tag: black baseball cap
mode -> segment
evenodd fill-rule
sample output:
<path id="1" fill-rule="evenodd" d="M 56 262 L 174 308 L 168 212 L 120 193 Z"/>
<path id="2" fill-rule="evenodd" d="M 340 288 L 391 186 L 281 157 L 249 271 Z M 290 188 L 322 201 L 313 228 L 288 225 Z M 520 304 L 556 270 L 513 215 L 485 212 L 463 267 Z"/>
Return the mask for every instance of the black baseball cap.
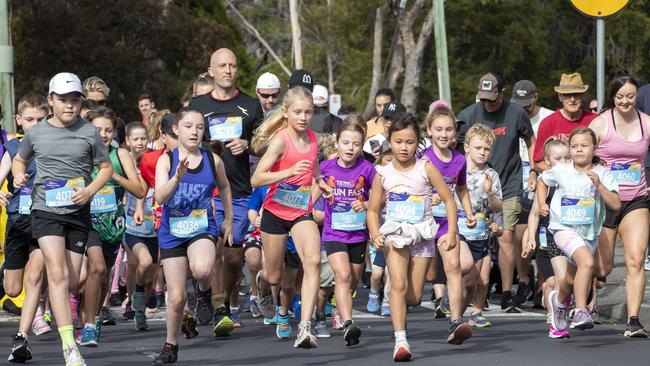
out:
<path id="1" fill-rule="evenodd" d="M 169 113 L 164 116 L 162 120 L 160 130 L 161 128 L 161 133 L 164 134 L 169 135 L 176 138 L 176 134 L 174 132 L 172 127 L 175 123 L 176 118 L 176 114 L 174 113 Z"/>
<path id="2" fill-rule="evenodd" d="M 536 89 L 535 85 L 532 81 L 528 80 L 520 80 L 514 84 L 512 92 L 512 96 L 511 101 L 516 103 L 524 107 L 530 106 L 534 101 Z"/>
<path id="3" fill-rule="evenodd" d="M 296 86 L 301 86 L 305 88 L 311 92 L 313 92 L 313 85 L 314 87 L 312 75 L 307 71 L 302 69 L 299 69 L 292 72 L 288 82 L 288 88 L 290 89 Z"/>
<path id="4" fill-rule="evenodd" d="M 396 116 L 400 114 L 406 113 L 406 108 L 404 105 L 397 101 L 392 101 L 384 105 L 381 117 L 385 117 L 388 118 Z"/>

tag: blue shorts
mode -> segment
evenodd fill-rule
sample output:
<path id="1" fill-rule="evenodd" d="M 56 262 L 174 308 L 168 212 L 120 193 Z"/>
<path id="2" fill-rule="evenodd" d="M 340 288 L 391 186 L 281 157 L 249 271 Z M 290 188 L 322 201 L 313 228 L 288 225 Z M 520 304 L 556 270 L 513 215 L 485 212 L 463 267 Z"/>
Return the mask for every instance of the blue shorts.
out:
<path id="1" fill-rule="evenodd" d="M 232 207 L 233 205 L 233 237 L 234 243 L 230 243 L 232 247 L 242 247 L 245 235 L 247 234 L 250 223 L 248 219 L 248 205 L 250 196 L 245 196 L 243 197 L 233 198 Z M 220 232 L 221 234 L 221 229 L 224 217 L 224 212 L 220 197 L 215 197 L 214 201 L 216 212 L 215 218 Z"/>

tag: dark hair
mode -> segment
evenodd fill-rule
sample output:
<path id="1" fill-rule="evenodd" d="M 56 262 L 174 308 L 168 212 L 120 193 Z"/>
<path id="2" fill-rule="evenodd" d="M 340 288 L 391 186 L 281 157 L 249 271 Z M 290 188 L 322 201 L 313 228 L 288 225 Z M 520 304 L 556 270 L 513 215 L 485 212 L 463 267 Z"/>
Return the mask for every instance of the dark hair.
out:
<path id="1" fill-rule="evenodd" d="M 375 97 L 376 98 L 380 96 L 386 96 L 390 97 L 391 101 L 395 99 L 395 95 L 392 89 L 388 88 L 381 88 L 376 92 Z"/>
<path id="2" fill-rule="evenodd" d="M 357 112 L 355 107 L 354 107 L 350 105 L 348 105 L 340 107 L 337 114 L 343 116 L 345 116 L 353 114 Z"/>
<path id="3" fill-rule="evenodd" d="M 81 110 L 88 110 L 90 111 L 102 106 L 102 105 L 97 102 L 97 101 L 89 99 L 84 99 L 81 104 Z"/>
<path id="4" fill-rule="evenodd" d="M 177 113 L 176 112 L 174 124 L 177 125 L 180 121 L 186 114 L 193 113 L 198 113 L 203 119 L 203 113 L 198 109 L 194 107 L 188 106 L 189 107 L 185 107 L 181 108 Z"/>
<path id="5" fill-rule="evenodd" d="M 138 98 L 138 102 L 142 101 L 143 100 L 147 99 L 151 102 L 153 102 L 153 99 L 150 94 L 146 93 L 142 93 Z"/>
<path id="6" fill-rule="evenodd" d="M 338 141 L 343 131 L 350 131 L 360 133 L 363 142 L 365 136 L 365 132 L 363 128 L 359 124 L 352 122 L 345 122 L 338 130 L 336 134 L 336 141 Z"/>
<path id="7" fill-rule="evenodd" d="M 354 113 L 349 115 L 344 119 L 344 123 L 353 123 L 361 126 L 361 127 L 365 132 L 367 129 L 367 122 L 363 117 L 363 116 L 359 114 Z"/>
<path id="8" fill-rule="evenodd" d="M 395 120 L 392 121 L 391 125 L 388 130 L 388 140 L 390 141 L 392 133 L 400 131 L 408 128 L 412 128 L 416 134 L 417 142 L 419 143 L 421 139 L 421 132 L 418 120 L 417 120 L 416 116 L 410 113 L 406 113 L 404 114 L 400 114 L 396 116 Z"/>
<path id="9" fill-rule="evenodd" d="M 568 145 L 570 146 L 572 138 L 577 135 L 589 135 L 591 138 L 594 146 L 594 151 L 598 144 L 598 140 L 596 135 L 594 131 L 589 128 L 585 127 L 579 127 L 572 132 L 569 137 L 568 141 Z M 604 164 L 604 162 L 601 158 L 596 155 L 592 156 L 592 164 Z"/>
<path id="10" fill-rule="evenodd" d="M 146 127 L 143 123 L 139 121 L 135 121 L 130 123 L 126 126 L 126 136 L 130 136 L 132 132 L 133 131 L 137 129 L 144 129 L 146 135 L 147 129 Z"/>
<path id="11" fill-rule="evenodd" d="M 631 83 L 638 91 L 639 85 L 638 80 L 634 77 L 626 70 L 619 70 L 614 78 L 610 83 L 609 93 L 608 97 L 602 107 L 600 113 L 609 109 L 613 109 L 615 105 L 614 101 L 615 97 L 618 92 L 626 83 Z"/>
<path id="12" fill-rule="evenodd" d="M 90 122 L 97 118 L 105 118 L 111 121 L 113 128 L 117 128 L 117 117 L 115 113 L 109 108 L 104 106 L 100 106 L 90 110 L 86 115 L 85 119 Z"/>
<path id="13" fill-rule="evenodd" d="M 494 72 L 490 72 L 495 78 L 497 82 L 497 86 L 499 93 L 505 87 L 505 83 L 503 77 L 500 75 Z"/>

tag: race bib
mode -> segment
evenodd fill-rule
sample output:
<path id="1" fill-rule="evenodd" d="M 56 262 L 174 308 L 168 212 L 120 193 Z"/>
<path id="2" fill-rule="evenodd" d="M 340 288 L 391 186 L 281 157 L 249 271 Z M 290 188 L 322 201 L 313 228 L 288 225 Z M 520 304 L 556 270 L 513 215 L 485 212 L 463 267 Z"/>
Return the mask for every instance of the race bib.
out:
<path id="1" fill-rule="evenodd" d="M 522 172 L 523 172 L 522 176 L 524 187 L 528 185 L 527 184 L 531 171 L 531 169 L 530 162 L 524 161 L 523 160 L 522 168 L 523 166 Z"/>
<path id="2" fill-rule="evenodd" d="M 209 227 L 207 209 L 198 209 L 191 211 L 190 215 L 184 216 L 169 217 L 169 221 L 170 231 L 172 235 L 178 238 L 191 238 L 202 232 L 206 232 Z"/>
<path id="3" fill-rule="evenodd" d="M 561 223 L 565 225 L 587 225 L 593 223 L 595 214 L 595 199 L 590 198 L 565 197 L 567 196 L 561 198 Z"/>
<path id="4" fill-rule="evenodd" d="M 31 211 L 32 202 L 32 198 L 31 196 L 33 188 L 32 186 L 26 186 L 21 188 L 20 192 L 19 201 L 19 214 L 25 215 L 29 215 Z"/>
<path id="5" fill-rule="evenodd" d="M 544 227 L 539 227 L 538 234 L 540 235 L 538 235 L 540 247 L 542 249 L 546 249 L 548 245 L 547 234 L 546 228 Z"/>
<path id="6" fill-rule="evenodd" d="M 350 206 L 342 205 L 336 205 L 332 207 L 332 214 L 331 219 L 332 229 L 344 231 L 357 231 L 366 229 L 366 211 L 356 212 Z"/>
<path id="7" fill-rule="evenodd" d="M 130 209 L 127 212 L 125 225 L 127 229 L 131 232 L 135 234 L 145 235 L 149 235 L 154 234 L 154 214 L 143 214 L 143 221 L 141 225 L 136 225 L 134 218 L 134 211 Z"/>
<path id="8" fill-rule="evenodd" d="M 241 138 L 242 133 L 242 117 L 208 117 L 208 123 L 210 135 L 212 141 L 224 141 Z"/>
<path id="9" fill-rule="evenodd" d="M 641 181 L 641 170 L 642 168 L 640 163 L 632 163 L 628 164 L 612 163 L 610 167 L 610 172 L 614 178 L 618 185 L 639 185 Z"/>
<path id="10" fill-rule="evenodd" d="M 489 237 L 488 224 L 485 214 L 479 212 L 475 215 L 476 221 L 476 226 L 473 228 L 469 228 L 467 225 L 467 217 L 464 211 L 460 210 L 458 212 L 458 223 L 459 233 L 469 240 L 484 240 Z"/>
<path id="11" fill-rule="evenodd" d="M 76 188 L 80 189 L 85 188 L 85 183 L 84 178 L 81 177 L 68 180 L 45 180 L 45 192 L 46 206 L 51 207 L 62 207 L 75 205 L 72 201 L 72 194 Z"/>
<path id="12" fill-rule="evenodd" d="M 424 216 L 425 199 L 426 197 L 422 195 L 411 195 L 407 193 L 401 193 L 389 192 L 387 196 L 386 215 L 386 220 L 401 222 L 416 223 L 421 223 Z"/>
<path id="13" fill-rule="evenodd" d="M 280 182 L 278 185 L 273 197 L 273 201 L 287 207 L 306 211 L 308 209 L 311 196 L 311 186 L 302 186 L 294 184 L 290 184 L 285 182 Z"/>
<path id="14" fill-rule="evenodd" d="M 91 202 L 91 214 L 98 214 L 103 213 L 112 212 L 117 210 L 117 205 L 115 191 L 112 186 L 105 186 L 97 192 L 94 196 Z"/>
<path id="15" fill-rule="evenodd" d="M 446 208 L 444 202 L 440 202 L 440 204 L 433 206 L 432 207 L 432 216 L 435 217 L 442 218 L 447 217 Z"/>

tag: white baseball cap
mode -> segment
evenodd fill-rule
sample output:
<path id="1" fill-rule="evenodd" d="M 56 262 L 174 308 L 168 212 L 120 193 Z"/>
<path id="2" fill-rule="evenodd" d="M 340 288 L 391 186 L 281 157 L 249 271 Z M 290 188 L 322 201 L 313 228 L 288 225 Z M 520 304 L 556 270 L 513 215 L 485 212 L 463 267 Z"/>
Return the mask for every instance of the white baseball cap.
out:
<path id="1" fill-rule="evenodd" d="M 256 88 L 259 89 L 275 89 L 275 88 L 279 89 L 281 86 L 279 79 L 276 75 L 268 72 L 266 72 L 261 75 L 258 79 Z"/>
<path id="2" fill-rule="evenodd" d="M 54 93 L 60 95 L 64 95 L 70 93 L 76 93 L 83 94 L 82 88 L 82 84 L 78 76 L 72 73 L 63 72 L 57 74 L 50 80 L 49 85 L 49 90 L 48 94 Z"/>
<path id="3" fill-rule="evenodd" d="M 319 84 L 315 84 L 314 87 L 312 94 L 313 98 L 315 104 L 320 105 L 322 105 L 328 103 L 329 98 L 329 94 L 327 88 L 324 86 Z"/>

